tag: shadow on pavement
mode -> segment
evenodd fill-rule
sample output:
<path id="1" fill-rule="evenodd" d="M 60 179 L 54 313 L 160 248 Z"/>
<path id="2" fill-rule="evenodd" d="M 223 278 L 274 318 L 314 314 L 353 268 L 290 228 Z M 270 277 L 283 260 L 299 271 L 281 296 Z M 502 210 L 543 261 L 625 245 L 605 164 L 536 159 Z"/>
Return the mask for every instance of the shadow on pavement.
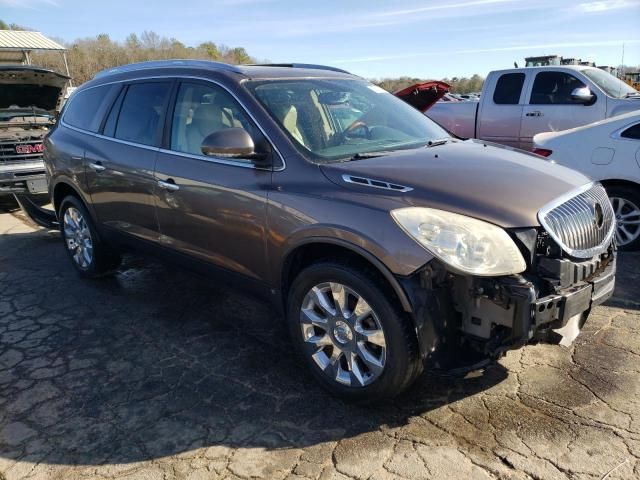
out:
<path id="1" fill-rule="evenodd" d="M 499 365 L 488 368 L 482 376 L 466 379 L 423 376 L 409 392 L 388 405 L 366 408 L 346 404 L 324 393 L 293 356 L 283 323 L 264 303 L 236 292 L 224 290 L 204 279 L 138 258 L 128 257 L 116 278 L 85 282 L 74 273 L 57 236 L 41 232 L 0 236 L 0 457 L 63 464 L 127 463 L 168 456 L 207 446 L 286 448 L 303 447 L 407 423 L 408 418 L 488 389 L 506 378 L 506 370 Z"/>

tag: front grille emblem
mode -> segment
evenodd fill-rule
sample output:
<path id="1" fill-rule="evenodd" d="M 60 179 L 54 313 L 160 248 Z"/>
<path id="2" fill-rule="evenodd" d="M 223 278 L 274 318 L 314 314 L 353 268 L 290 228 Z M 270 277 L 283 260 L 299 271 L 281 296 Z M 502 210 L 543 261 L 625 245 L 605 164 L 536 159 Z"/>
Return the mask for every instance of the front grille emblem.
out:
<path id="1" fill-rule="evenodd" d="M 600 230 L 603 228 L 604 224 L 604 214 L 603 209 L 600 203 L 595 203 L 594 208 L 594 223 L 596 227 Z"/>

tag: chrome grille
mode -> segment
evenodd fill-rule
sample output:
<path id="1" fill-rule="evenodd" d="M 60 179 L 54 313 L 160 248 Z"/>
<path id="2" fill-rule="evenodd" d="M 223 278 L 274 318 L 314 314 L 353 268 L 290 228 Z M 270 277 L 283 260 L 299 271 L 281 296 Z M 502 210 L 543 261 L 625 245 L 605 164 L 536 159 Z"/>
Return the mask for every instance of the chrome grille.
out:
<path id="1" fill-rule="evenodd" d="M 40 159 L 44 156 L 41 152 L 24 154 L 20 154 L 16 152 L 16 146 L 21 145 L 28 145 L 33 146 L 44 143 L 42 139 L 33 140 L 5 142 L 0 142 L 0 163 L 10 163 L 36 160 Z"/>
<path id="2" fill-rule="evenodd" d="M 542 209 L 538 215 L 540 222 L 549 234 L 560 246 L 565 252 L 572 256 L 582 258 L 588 258 L 600 253 L 607 248 L 615 230 L 615 216 L 606 192 L 602 185 L 593 183 L 585 186 L 553 202 Z"/>

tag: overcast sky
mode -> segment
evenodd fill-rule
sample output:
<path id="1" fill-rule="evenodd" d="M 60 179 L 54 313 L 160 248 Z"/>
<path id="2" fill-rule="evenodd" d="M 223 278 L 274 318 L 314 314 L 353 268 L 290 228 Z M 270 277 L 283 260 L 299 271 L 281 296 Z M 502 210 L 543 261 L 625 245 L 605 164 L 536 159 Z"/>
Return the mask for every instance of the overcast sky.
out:
<path id="1" fill-rule="evenodd" d="M 475 73 L 486 75 L 491 69 L 511 67 L 516 60 L 522 66 L 525 55 L 556 54 L 596 61 L 600 65 L 619 65 L 624 53 L 625 64 L 640 65 L 640 0 L 563 1 L 559 0 L 444 0 L 436 1 L 396 0 L 387 2 L 371 0 L 217 0 L 101 0 L 0 0 L 0 19 L 10 23 L 18 23 L 68 41 L 105 32 L 118 41 L 130 33 L 151 30 L 193 46 L 206 40 L 233 46 L 244 46 L 253 57 L 278 62 L 295 62 L 332 64 L 369 78 L 405 75 L 434 78 L 469 75 Z"/>

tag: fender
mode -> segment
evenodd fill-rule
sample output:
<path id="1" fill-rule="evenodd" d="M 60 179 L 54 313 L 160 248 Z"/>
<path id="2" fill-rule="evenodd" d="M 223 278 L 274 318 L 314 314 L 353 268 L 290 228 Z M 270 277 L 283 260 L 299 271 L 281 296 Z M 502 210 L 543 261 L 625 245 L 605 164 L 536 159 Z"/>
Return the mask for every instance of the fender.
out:
<path id="1" fill-rule="evenodd" d="M 390 284 L 401 303 L 402 307 L 405 312 L 412 313 L 413 309 L 412 303 L 398 279 L 389 269 L 388 267 L 373 254 L 361 246 L 347 240 L 340 238 L 325 236 L 307 236 L 294 243 L 289 244 L 285 253 L 281 258 L 288 259 L 292 253 L 299 247 L 310 244 L 329 244 L 342 247 L 362 257 L 374 266 L 384 277 Z M 283 267 L 289 263 L 286 261 L 281 262 L 277 272 L 277 278 L 282 280 Z"/>

